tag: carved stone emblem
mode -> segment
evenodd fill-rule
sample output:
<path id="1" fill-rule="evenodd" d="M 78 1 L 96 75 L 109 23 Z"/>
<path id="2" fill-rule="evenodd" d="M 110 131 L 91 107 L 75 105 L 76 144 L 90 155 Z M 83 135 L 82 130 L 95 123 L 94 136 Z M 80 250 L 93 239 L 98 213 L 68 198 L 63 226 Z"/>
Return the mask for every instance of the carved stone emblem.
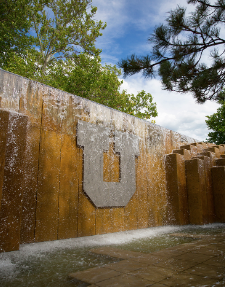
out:
<path id="1" fill-rule="evenodd" d="M 119 207 L 126 206 L 129 201 L 135 192 L 136 188 L 135 157 L 139 155 L 139 142 L 138 137 L 130 133 L 117 131 L 115 133 L 115 152 L 120 153 L 120 182 L 103 182 L 103 152 L 109 150 L 109 141 L 110 129 L 100 125 L 93 124 L 79 120 L 77 128 L 77 144 L 83 147 L 84 153 L 83 189 L 95 205 L 97 207 Z"/>

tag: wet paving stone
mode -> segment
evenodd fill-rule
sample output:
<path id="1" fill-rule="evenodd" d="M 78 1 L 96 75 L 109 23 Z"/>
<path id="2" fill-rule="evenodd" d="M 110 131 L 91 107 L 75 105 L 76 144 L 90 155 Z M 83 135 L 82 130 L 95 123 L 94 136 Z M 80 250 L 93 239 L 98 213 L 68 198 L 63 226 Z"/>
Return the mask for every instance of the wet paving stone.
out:
<path id="1" fill-rule="evenodd" d="M 178 275 L 177 275 L 161 281 L 160 284 L 166 284 L 164 285 L 173 287 L 176 286 L 183 286 L 181 287 L 190 286 L 194 287 L 201 286 L 208 287 L 212 287 L 217 281 L 211 278 L 206 278 L 199 276 L 191 274 L 182 273 Z"/>
<path id="2" fill-rule="evenodd" d="M 131 260 L 123 260 L 118 263 L 114 264 L 115 263 L 106 265 L 106 267 L 123 273 L 127 273 L 131 271 L 137 270 L 141 268 L 146 267 L 147 265 L 146 263 L 142 263 Z"/>
<path id="3" fill-rule="evenodd" d="M 120 275 L 121 275 L 121 273 L 113 270 L 112 269 L 104 268 L 105 267 L 100 268 L 96 267 L 98 268 L 93 268 L 83 271 L 69 274 L 69 278 L 71 279 L 75 279 L 74 278 L 87 283 L 96 283 L 113 277 L 114 278 Z"/>
<path id="4" fill-rule="evenodd" d="M 203 263 L 198 265 L 197 265 L 190 269 L 185 271 L 185 273 L 199 275 L 204 277 L 205 278 L 213 278 L 220 279 L 224 277 L 225 277 L 225 270 L 223 266 L 216 266 L 214 265 L 212 269 L 212 266 Z"/>
<path id="5" fill-rule="evenodd" d="M 142 287 L 153 286 L 151 285 L 155 283 L 152 281 L 148 280 L 135 276 L 127 274 L 123 274 L 123 275 L 103 281 L 97 284 L 97 286 L 104 287 L 123 287 L 127 286 L 132 287 Z"/>
<path id="6" fill-rule="evenodd" d="M 194 287 L 201 286 L 207 287 L 218 286 L 225 286 L 225 253 L 222 251 L 225 250 L 225 233 L 212 236 L 214 237 L 206 236 L 200 239 L 195 242 L 182 244 L 178 246 L 165 249 L 160 251 L 147 254 L 145 253 L 122 250 L 110 247 L 110 248 L 105 247 L 92 250 L 93 252 L 110 256 L 114 256 L 121 259 L 126 259 L 116 263 L 108 264 L 101 268 L 93 268 L 89 270 L 75 273 L 75 278 L 82 280 L 82 276 L 85 282 L 95 283 L 92 287 L 97 286 L 101 287 L 110 286 L 124 287 L 129 286 L 150 286 L 154 287 L 177 286 L 190 286 Z"/>
<path id="7" fill-rule="evenodd" d="M 162 280 L 172 276 L 178 272 L 169 269 L 157 267 L 155 266 L 148 266 L 148 267 L 137 270 L 129 273 L 138 277 L 154 281 L 154 282 L 158 282 Z"/>

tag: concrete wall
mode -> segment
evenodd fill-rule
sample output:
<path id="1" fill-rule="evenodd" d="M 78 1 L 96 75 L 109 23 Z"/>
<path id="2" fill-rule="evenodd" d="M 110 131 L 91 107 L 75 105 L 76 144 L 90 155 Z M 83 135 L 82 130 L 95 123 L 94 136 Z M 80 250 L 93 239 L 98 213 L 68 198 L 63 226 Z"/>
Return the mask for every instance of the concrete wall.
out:
<path id="1" fill-rule="evenodd" d="M 36 242 L 85 236 L 171 224 L 171 198 L 166 186 L 165 155 L 185 144 L 196 142 L 196 140 L 179 134 L 156 125 L 87 100 L 4 71 L 0 69 L 0 113 L 1 119 L 0 147 L 1 151 L 0 166 L 0 189 L 1 203 L 0 218 L 1 222 L 0 235 L 0 250 L 7 251 L 18 249 L 20 243 Z M 10 164 L 7 160 L 11 153 L 10 149 L 15 151 L 16 167 L 11 174 L 7 174 Z M 18 122 L 18 129 L 11 129 L 13 118 Z M 187 223 L 187 215 L 182 215 L 181 223 Z M 10 138 L 15 138 L 14 147 L 9 146 Z M 17 210 L 13 219 L 12 210 L 17 204 Z M 81 128 L 86 125 L 87 129 L 94 127 L 93 132 Z M 7 230 L 15 230 L 13 237 Z M 185 198 L 182 207 L 185 211 Z M 100 199 L 107 193 L 104 200 Z M 102 140 L 97 139 L 103 135 Z"/>

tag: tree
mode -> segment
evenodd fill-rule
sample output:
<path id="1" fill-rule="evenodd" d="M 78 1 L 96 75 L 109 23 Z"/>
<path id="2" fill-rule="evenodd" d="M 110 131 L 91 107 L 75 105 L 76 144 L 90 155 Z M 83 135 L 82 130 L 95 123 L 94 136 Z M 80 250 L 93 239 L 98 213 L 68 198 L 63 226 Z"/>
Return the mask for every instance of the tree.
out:
<path id="1" fill-rule="evenodd" d="M 99 103 L 118 110 L 143 119 L 149 119 L 158 116 L 156 105 L 151 94 L 144 91 L 139 92 L 136 96 L 133 94 L 129 94 L 124 90 L 120 91 L 120 87 L 123 82 L 117 78 L 121 75 L 121 70 L 114 66 L 108 65 L 102 66 L 100 56 L 94 57 L 84 53 L 65 60 L 59 60 L 53 63 L 49 64 L 45 74 L 40 74 L 36 72 L 36 63 L 35 58 L 36 49 L 22 57 L 18 56 L 14 54 L 7 66 L 8 71 L 19 74 L 22 76 L 35 80 L 56 88 Z"/>
<path id="2" fill-rule="evenodd" d="M 219 145 L 220 144 L 225 144 L 225 101 L 220 100 L 221 107 L 217 109 L 217 112 L 210 116 L 207 116 L 206 125 L 207 123 L 208 129 L 214 130 L 211 132 L 209 132 L 207 140 L 208 141 Z"/>
<path id="3" fill-rule="evenodd" d="M 95 39 L 101 35 L 100 30 L 106 28 L 101 21 L 95 22 L 92 18 L 96 12 L 97 7 L 89 7 L 92 0 L 72 0 L 68 1 L 56 0 L 32 0 L 28 10 L 29 26 L 34 29 L 34 35 L 30 36 L 25 33 L 23 37 L 31 37 L 33 45 L 28 46 L 22 51 L 12 50 L 8 59 L 4 63 L 3 68 L 9 71 L 71 93 L 136 116 L 142 118 L 148 119 L 157 116 L 156 106 L 151 95 L 142 91 L 136 97 L 132 94 L 119 90 L 122 83 L 117 77 L 122 73 L 114 66 L 108 65 L 102 66 L 99 54 L 101 51 L 95 47 Z"/>
<path id="4" fill-rule="evenodd" d="M 22 52 L 22 53 L 13 52 L 9 53 L 9 58 L 8 56 L 7 61 L 4 62 L 3 69 L 4 69 L 8 71 L 30 79 L 42 82 L 42 75 L 39 70 L 39 66 L 37 62 L 37 58 L 39 57 L 39 52 L 33 48 L 31 47 Z"/>
<path id="5" fill-rule="evenodd" d="M 138 72 L 142 71 L 145 77 L 154 76 L 156 67 L 159 67 L 159 74 L 165 89 L 172 91 L 183 92 L 191 92 L 199 104 L 209 100 L 218 100 L 225 84 L 225 64 L 224 49 L 225 41 L 220 34 L 220 30 L 223 26 L 225 22 L 225 0 L 217 0 L 213 5 L 207 0 L 188 0 L 188 4 L 195 4 L 195 11 L 187 16 L 185 8 L 178 7 L 174 10 L 170 11 L 165 25 L 161 25 L 156 28 L 149 40 L 153 47 L 150 55 L 140 57 L 132 55 L 126 59 L 120 61 L 119 65 L 123 70 L 125 76 L 132 75 Z M 211 60 L 207 63 L 203 62 L 203 56 L 208 56 Z"/>
<path id="6" fill-rule="evenodd" d="M 34 0 L 34 7 L 30 11 L 30 17 L 35 33 L 35 45 L 40 52 L 39 65 L 40 63 L 42 72 L 44 73 L 48 65 L 56 60 L 70 57 L 83 51 L 92 55 L 99 55 L 100 50 L 95 47 L 95 41 L 97 37 L 101 36 L 100 30 L 105 29 L 106 25 L 101 21 L 94 21 L 93 18 L 97 10 L 97 7 L 90 7 L 92 0 L 72 0 L 68 1 L 62 0 L 51 0 L 46 4 L 39 0 Z"/>
<path id="7" fill-rule="evenodd" d="M 137 95 L 129 94 L 124 90 L 120 92 L 120 87 L 123 82 L 118 79 L 122 71 L 115 66 L 108 65 L 102 66 L 100 57 L 94 57 L 84 53 L 65 60 L 59 60 L 49 65 L 46 71 L 46 74 L 40 74 L 36 73 L 35 50 L 32 53 L 28 54 L 24 57 L 22 57 L 15 55 L 8 64 L 7 69 L 9 71 L 31 79 L 36 80 L 53 87 L 99 103 L 132 115 L 144 119 L 149 119 L 157 116 L 156 102 L 154 104 L 152 95 L 143 91 L 139 92 Z"/>
<path id="8" fill-rule="evenodd" d="M 0 0 L 0 51 L 1 49 L 0 58 L 0 67 L 2 67 L 5 62 L 9 59 L 13 52 L 19 54 L 27 48 L 31 46 L 32 42 L 32 37 L 27 34 L 31 26 L 28 15 L 29 7 L 30 0 Z"/>
<path id="9" fill-rule="evenodd" d="M 127 94 L 126 90 L 122 90 L 122 95 L 124 98 L 124 105 L 119 107 L 118 109 L 126 113 L 137 117 L 143 119 L 148 119 L 153 118 L 158 116 L 157 108 L 156 107 L 156 103 L 153 102 L 153 98 L 151 94 L 147 93 L 143 90 L 136 95 L 132 94 Z M 151 119 L 151 122 L 155 123 L 155 121 Z"/>
<path id="10" fill-rule="evenodd" d="M 115 66 L 108 65 L 102 66 L 100 57 L 91 57 L 87 54 L 83 53 L 73 59 L 69 59 L 65 61 L 61 60 L 51 67 L 42 79 L 42 82 L 49 85 L 76 95 L 99 103 L 143 119 L 149 119 L 158 115 L 156 105 L 153 101 L 153 97 L 144 91 L 139 92 L 136 96 L 129 94 L 124 90 L 120 93 L 120 87 L 122 83 L 117 77 L 121 75 L 121 71 Z"/>
<path id="11" fill-rule="evenodd" d="M 86 52 L 92 55 L 98 55 L 101 51 L 95 47 L 95 39 L 103 34 L 99 33 L 107 26 L 101 21 L 95 21 L 93 18 L 97 11 L 97 7 L 91 7 L 92 0 L 30 0 L 6 0 L 6 4 L 2 5 L 4 9 L 0 10 L 1 14 L 5 20 L 2 22 L 1 29 L 4 33 L 0 38 L 0 43 L 3 43 L 5 40 L 9 42 L 9 45 L 5 45 L 5 53 L 14 53 L 13 57 L 20 57 L 25 58 L 29 54 L 35 55 L 36 69 L 38 73 L 45 74 L 46 68 L 51 64 L 55 62 L 59 59 L 66 59 L 82 52 Z M 11 10 L 15 11 L 15 14 L 19 11 L 19 16 L 15 15 L 16 22 L 10 15 Z M 4 60 L 2 67 L 8 66 L 8 61 Z M 7 27 L 8 18 L 11 22 L 11 26 Z M 23 4 L 21 11 L 19 6 Z M 10 33 L 10 27 L 14 29 Z M 36 53 L 33 52 L 35 48 Z"/>

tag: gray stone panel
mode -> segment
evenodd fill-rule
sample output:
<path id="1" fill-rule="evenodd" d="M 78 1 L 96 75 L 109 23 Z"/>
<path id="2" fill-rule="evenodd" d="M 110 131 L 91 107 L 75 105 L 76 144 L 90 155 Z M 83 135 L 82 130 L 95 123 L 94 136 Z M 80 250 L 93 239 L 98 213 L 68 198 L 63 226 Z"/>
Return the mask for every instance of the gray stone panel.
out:
<path id="1" fill-rule="evenodd" d="M 77 144 L 84 147 L 84 172 L 83 189 L 97 207 L 117 207 L 126 206 L 129 201 L 135 192 L 136 188 L 135 157 L 139 155 L 139 141 L 137 136 L 125 132 L 115 131 L 115 151 L 120 153 L 120 173 L 121 175 L 120 182 L 103 182 L 103 151 L 107 151 L 109 148 L 109 141 L 110 129 L 103 126 L 92 124 L 82 121 L 78 121 L 77 134 Z"/>

